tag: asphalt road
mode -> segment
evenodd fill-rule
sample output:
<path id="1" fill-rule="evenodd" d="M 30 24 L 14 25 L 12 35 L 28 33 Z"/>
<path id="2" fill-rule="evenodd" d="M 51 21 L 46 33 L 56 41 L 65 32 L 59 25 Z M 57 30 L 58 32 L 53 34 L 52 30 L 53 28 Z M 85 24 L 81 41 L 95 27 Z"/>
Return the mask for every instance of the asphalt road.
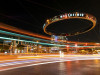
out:
<path id="1" fill-rule="evenodd" d="M 1 70 L 0 75 L 100 75 L 100 59 L 96 59 L 92 60 L 78 60 L 72 61 L 60 62 L 54 63 L 44 64 L 32 66 L 20 68 L 10 70 L 2 71 Z"/>

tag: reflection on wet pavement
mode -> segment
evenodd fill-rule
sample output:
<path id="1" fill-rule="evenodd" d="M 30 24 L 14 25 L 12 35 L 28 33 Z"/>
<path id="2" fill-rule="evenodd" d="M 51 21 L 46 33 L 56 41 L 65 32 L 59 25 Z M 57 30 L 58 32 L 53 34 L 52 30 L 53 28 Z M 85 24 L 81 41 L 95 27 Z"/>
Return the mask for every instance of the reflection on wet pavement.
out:
<path id="1" fill-rule="evenodd" d="M 16 69 L 6 71 L 0 72 L 0 75 L 100 75 L 100 60 L 98 59 L 94 59 L 96 60 L 81 60 L 71 61 L 61 62 L 46 64 L 40 65 L 27 67 Z"/>

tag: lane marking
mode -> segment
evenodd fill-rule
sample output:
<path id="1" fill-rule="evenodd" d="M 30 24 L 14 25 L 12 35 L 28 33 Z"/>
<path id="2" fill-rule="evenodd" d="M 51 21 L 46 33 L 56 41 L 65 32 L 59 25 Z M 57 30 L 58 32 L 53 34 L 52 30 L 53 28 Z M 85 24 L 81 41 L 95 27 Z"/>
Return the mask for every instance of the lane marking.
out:
<path id="1" fill-rule="evenodd" d="M 0 71 L 4 71 L 9 70 L 20 68 L 32 66 L 40 65 L 47 64 L 60 62 L 70 61 L 72 60 L 62 60 L 64 61 L 59 61 L 47 62 L 34 64 L 21 66 L 17 67 L 9 68 L 1 70 Z"/>
<path id="2" fill-rule="evenodd" d="M 42 64 L 50 64 L 50 63 L 65 62 L 65 61 L 77 61 L 77 60 L 94 60 L 94 59 L 100 59 L 100 58 L 96 57 L 94 58 L 87 57 L 87 58 L 85 57 L 84 59 L 83 57 L 73 57 L 73 58 L 71 58 L 71 59 L 69 58 L 67 59 L 67 57 L 66 58 L 54 58 L 54 59 L 52 58 L 52 59 L 48 59 L 48 60 L 45 59 L 39 59 L 38 61 L 41 62 L 41 61 L 39 61 L 39 60 L 45 60 L 48 61 L 49 60 L 51 62 L 37 63 L 37 64 L 24 65 L 25 66 L 13 67 L 13 68 L 2 69 L 2 70 L 0 70 L 0 71 L 6 71 L 6 70 L 17 69 L 18 68 L 28 67 L 28 66 L 42 65 Z M 18 64 L 30 63 L 30 62 L 22 62 L 22 63 L 17 63 Z M 13 64 L 3 65 L 4 66 L 12 65 Z M 17 65 L 15 63 L 13 65 Z M 54 59 L 56 59 L 56 61 Z M 58 61 L 57 59 L 59 59 Z M 68 60 L 68 59 L 70 59 L 70 60 Z M 52 62 L 50 60 L 52 60 Z M 75 58 L 76 58 L 76 59 Z M 43 61 L 42 62 L 43 62 Z"/>

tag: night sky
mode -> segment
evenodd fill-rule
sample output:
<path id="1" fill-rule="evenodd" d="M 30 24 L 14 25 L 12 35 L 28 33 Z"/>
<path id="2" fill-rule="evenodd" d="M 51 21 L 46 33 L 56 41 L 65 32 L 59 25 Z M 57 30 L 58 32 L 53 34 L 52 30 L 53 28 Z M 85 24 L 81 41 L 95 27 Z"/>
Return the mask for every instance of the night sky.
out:
<path id="1" fill-rule="evenodd" d="M 43 31 L 43 24 L 44 24 L 46 19 L 51 18 L 54 16 L 62 14 L 69 12 L 83 12 L 88 13 L 94 15 L 97 19 L 97 23 L 96 27 L 92 30 L 86 33 L 75 36 L 72 36 L 68 37 L 68 40 L 73 41 L 78 41 L 82 42 L 80 41 L 87 42 L 100 42 L 100 25 L 99 27 L 100 23 L 100 4 L 99 0 L 0 0 L 0 21 L 9 25 L 22 29 L 33 32 L 34 33 L 43 34 L 41 35 L 50 36 L 46 34 Z M 62 29 L 61 30 L 64 29 L 64 33 L 65 32 L 69 32 L 74 30 L 72 29 L 77 29 L 75 28 L 76 24 L 78 29 L 80 29 L 87 26 L 88 25 L 88 21 L 87 23 L 83 23 L 80 21 L 76 23 L 72 21 L 71 20 L 69 24 L 62 23 L 63 25 L 62 27 L 58 27 L 58 31 L 60 31 L 60 28 Z M 69 26 L 70 23 L 73 26 L 69 27 L 70 25 Z M 65 31 L 65 29 L 65 28 L 67 29 L 66 30 L 69 30 L 67 31 Z M 60 23 L 55 23 L 58 25 Z M 65 27 L 64 26 L 65 25 L 67 25 L 67 27 Z M 57 29 L 57 27 L 57 26 L 55 26 L 56 28 Z M 56 30 L 55 32 L 57 32 L 57 30 Z M 72 24 L 73 23 L 75 24 Z"/>

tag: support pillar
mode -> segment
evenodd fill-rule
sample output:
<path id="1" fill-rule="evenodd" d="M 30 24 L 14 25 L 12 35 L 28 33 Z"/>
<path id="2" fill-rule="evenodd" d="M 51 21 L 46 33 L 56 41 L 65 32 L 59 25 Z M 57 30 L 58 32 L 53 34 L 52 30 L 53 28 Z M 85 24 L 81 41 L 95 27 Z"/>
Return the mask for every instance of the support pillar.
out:
<path id="1" fill-rule="evenodd" d="M 27 54 L 28 52 L 28 44 L 27 46 Z"/>

